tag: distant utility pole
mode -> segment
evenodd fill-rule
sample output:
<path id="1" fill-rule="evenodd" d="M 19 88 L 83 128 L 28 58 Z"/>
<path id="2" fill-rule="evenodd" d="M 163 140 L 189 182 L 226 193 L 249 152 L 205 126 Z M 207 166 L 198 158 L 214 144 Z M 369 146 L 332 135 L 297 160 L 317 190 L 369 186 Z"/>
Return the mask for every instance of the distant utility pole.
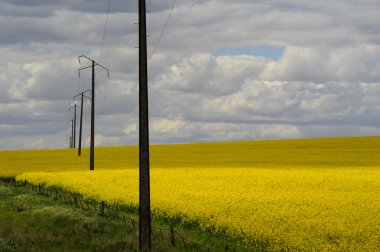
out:
<path id="1" fill-rule="evenodd" d="M 73 134 L 74 130 L 73 125 L 73 119 L 72 119 L 67 122 L 71 122 L 71 129 L 70 144 L 70 148 L 73 148 Z"/>
<path id="2" fill-rule="evenodd" d="M 71 147 L 75 148 L 76 146 L 76 123 L 77 125 L 76 120 L 76 112 L 78 105 L 74 103 L 70 103 L 70 106 L 74 106 L 74 112 L 73 125 L 74 123 L 73 132 L 73 146 Z"/>
<path id="3" fill-rule="evenodd" d="M 81 101 L 80 110 L 81 108 L 80 117 L 80 126 L 79 135 L 78 152 L 78 156 L 81 156 L 82 136 L 82 131 L 83 113 L 83 98 L 85 97 L 91 100 L 91 98 L 83 94 L 86 92 L 90 91 L 92 90 L 86 90 L 73 97 L 73 102 L 76 97 L 81 96 Z"/>
<path id="4" fill-rule="evenodd" d="M 70 135 L 66 135 L 66 144 L 69 139 L 69 148 L 71 148 L 71 136 Z"/>
<path id="5" fill-rule="evenodd" d="M 148 85 L 147 62 L 147 50 L 146 27 L 146 4 L 145 0 L 139 0 L 139 246 L 140 250 L 151 250 L 151 221 L 150 198 L 149 150 L 148 105 Z"/>
<path id="6" fill-rule="evenodd" d="M 88 68 L 92 68 L 92 75 L 91 104 L 91 129 L 90 150 L 90 170 L 94 170 L 94 136 L 95 116 L 95 66 L 99 66 L 106 70 L 109 77 L 109 70 L 106 68 L 85 55 L 82 55 L 78 57 L 79 64 L 81 63 L 80 60 L 81 58 L 85 58 L 92 62 L 91 66 L 89 66 L 78 69 L 79 75 L 80 77 L 80 71 Z"/>

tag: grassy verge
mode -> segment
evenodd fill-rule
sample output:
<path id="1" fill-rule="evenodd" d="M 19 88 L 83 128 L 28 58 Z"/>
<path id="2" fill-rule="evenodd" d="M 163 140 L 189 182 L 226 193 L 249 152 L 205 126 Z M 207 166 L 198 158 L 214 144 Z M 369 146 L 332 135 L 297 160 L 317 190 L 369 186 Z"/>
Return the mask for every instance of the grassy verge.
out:
<path id="1" fill-rule="evenodd" d="M 115 214 L 108 207 L 104 208 L 103 215 L 99 215 L 99 210 L 96 204 L 84 206 L 83 202 L 78 201 L 77 207 L 65 196 L 65 192 L 58 198 L 54 197 L 51 191 L 49 193 L 40 187 L 42 193 L 37 193 L 29 187 L 17 186 L 16 187 L 11 178 L 0 180 L 0 251 L 138 251 L 138 231 L 137 214 L 132 211 L 123 213 L 127 220 L 121 218 L 115 220 Z M 154 251 L 247 251 L 243 248 L 230 241 L 211 236 L 202 232 L 175 228 L 174 233 L 175 239 L 171 240 L 170 233 L 174 231 L 161 220 L 153 222 L 153 242 L 152 246 Z M 50 193 L 50 197 L 46 197 Z"/>
<path id="2" fill-rule="evenodd" d="M 23 187 L 12 187 L 8 183 L 0 182 L 0 251 L 137 251 L 138 245 L 138 237 L 136 233 L 133 229 L 121 223 L 105 218 L 100 217 L 94 212 L 78 209 L 55 200 L 35 193 Z"/>

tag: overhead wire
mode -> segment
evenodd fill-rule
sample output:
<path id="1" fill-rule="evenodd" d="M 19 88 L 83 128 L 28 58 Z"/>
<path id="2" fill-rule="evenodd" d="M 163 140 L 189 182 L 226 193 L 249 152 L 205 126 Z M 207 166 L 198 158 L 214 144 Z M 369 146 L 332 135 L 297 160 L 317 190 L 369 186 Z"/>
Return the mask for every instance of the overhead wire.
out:
<path id="1" fill-rule="evenodd" d="M 131 32 L 130 35 L 126 41 L 124 43 L 119 49 L 116 54 L 112 57 L 109 64 L 108 63 L 109 68 L 121 54 L 121 53 L 129 43 L 134 35 L 136 34 L 137 30 L 137 24 Z"/>
<path id="2" fill-rule="evenodd" d="M 116 53 L 111 59 L 109 65 L 108 63 L 109 68 L 116 60 L 121 54 L 121 53 L 127 46 L 130 42 L 133 37 L 136 33 L 138 28 L 138 25 L 137 22 L 134 28 L 130 33 L 130 35 L 127 39 L 119 49 Z M 152 0 L 149 0 L 147 4 L 147 8 L 149 8 L 150 4 L 151 4 Z"/>
<path id="3" fill-rule="evenodd" d="M 152 0 L 149 0 L 148 5 L 147 3 L 147 7 L 148 9 L 150 5 Z"/>
<path id="4" fill-rule="evenodd" d="M 102 40 L 101 44 L 98 58 L 98 62 L 100 62 L 102 51 L 104 44 L 105 39 L 107 31 L 109 15 L 110 10 L 111 0 L 108 0 L 107 9 L 106 19 L 104 27 Z M 102 94 L 103 100 L 102 104 L 100 108 L 100 112 L 103 112 L 105 102 L 106 98 L 106 93 L 108 88 L 106 87 L 105 93 Z"/>
<path id="5" fill-rule="evenodd" d="M 174 8 L 176 4 L 177 0 L 174 0 L 170 10 L 169 15 L 168 15 L 163 28 L 160 34 L 157 42 L 154 48 L 150 58 L 152 59 L 160 43 L 164 33 L 168 25 L 170 19 L 172 15 Z"/>
<path id="6" fill-rule="evenodd" d="M 136 33 L 137 31 L 138 26 L 136 23 L 135 26 L 126 40 L 121 47 L 117 50 L 116 54 L 112 57 L 108 64 L 109 69 L 110 68 L 112 64 L 116 61 L 119 56 L 120 58 L 120 56 L 122 52 L 127 46 L 130 42 Z M 104 107 L 106 96 L 107 90 L 107 86 L 106 89 L 103 95 L 103 99 L 102 103 L 101 112 L 102 112 Z M 153 0 L 149 0 L 148 4 L 147 2 L 147 7 L 149 7 L 152 1 Z M 109 12 L 109 8 L 108 6 L 108 11 L 106 12 Z M 107 21 L 108 19 L 108 13 L 107 15 Z M 105 31 L 104 34 L 105 36 Z M 100 54 L 99 57 L 100 59 Z M 103 38 L 104 40 L 104 37 Z M 102 43 L 103 45 L 103 42 Z"/>
<path id="7" fill-rule="evenodd" d="M 98 58 L 98 62 L 100 62 L 100 60 L 101 56 L 104 43 L 106 35 L 107 30 L 108 20 L 110 8 L 111 0 L 108 0 L 107 12 L 106 19 L 104 27 L 102 40 L 101 44 Z"/>
<path id="8" fill-rule="evenodd" d="M 112 57 L 108 64 L 108 67 L 112 67 L 110 66 L 120 57 L 122 52 L 128 45 L 136 34 L 138 29 L 138 24 L 136 24 L 132 31 L 131 30 L 130 34 L 121 47 L 117 50 L 116 54 Z M 171 17 L 176 4 L 177 0 L 174 0 L 171 6 L 170 12 L 169 13 L 165 21 L 163 29 L 161 31 L 158 39 L 151 54 L 150 58 L 151 60 L 153 56 L 158 48 L 169 23 Z M 104 31 L 102 44 L 103 46 L 104 39 L 106 32 L 107 21 L 108 19 L 109 6 L 108 6 L 106 23 Z M 147 8 L 149 8 L 153 0 L 149 0 L 147 4 Z M 105 100 L 105 96 L 102 98 L 104 98 L 102 104 L 103 104 L 101 109 L 102 111 L 104 106 Z M 99 59 L 100 57 L 101 52 L 100 50 Z M 105 91 L 106 93 L 107 89 L 107 87 Z"/>
<path id="9" fill-rule="evenodd" d="M 108 0 L 107 7 L 107 11 L 105 23 L 103 31 L 103 34 L 98 57 L 98 62 L 100 62 L 104 46 L 105 39 L 107 34 L 108 23 L 111 3 L 111 0 Z M 154 55 L 159 46 L 162 39 L 165 31 L 167 27 L 177 1 L 178 0 L 174 0 L 171 6 L 171 9 L 166 20 L 163 28 L 160 34 L 156 44 L 150 58 L 152 58 Z M 114 57 L 112 57 L 109 64 L 107 65 L 111 66 L 120 55 L 121 53 L 128 45 L 137 31 L 138 25 L 137 23 L 136 25 L 132 31 L 131 31 L 130 35 L 127 39 L 119 49 Z M 82 89 L 85 87 L 81 78 L 79 78 L 79 79 L 77 88 Z M 104 93 L 103 98 L 103 104 L 101 108 L 101 112 L 103 109 L 106 95 Z M 149 0 L 147 4 L 147 8 L 149 8 L 151 4 L 152 0 Z M 107 87 L 106 90 L 107 92 Z"/>

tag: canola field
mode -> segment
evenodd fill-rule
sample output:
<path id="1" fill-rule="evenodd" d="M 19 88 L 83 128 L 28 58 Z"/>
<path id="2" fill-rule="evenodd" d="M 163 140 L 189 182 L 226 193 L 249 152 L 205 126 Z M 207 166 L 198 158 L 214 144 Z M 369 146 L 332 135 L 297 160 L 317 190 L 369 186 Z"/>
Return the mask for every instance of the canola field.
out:
<path id="1" fill-rule="evenodd" d="M 274 140 L 209 143 L 154 145 L 150 147 L 151 168 L 171 168 L 190 167 L 194 168 L 207 167 L 230 167 L 267 168 L 302 167 L 322 168 L 353 167 L 380 167 L 380 137 L 347 137 L 343 138 L 327 138 L 284 140 Z M 78 158 L 76 149 L 57 149 L 55 150 L 22 150 L 0 151 L 0 176 L 15 176 L 21 173 L 31 171 L 45 171 L 49 172 L 60 171 L 84 171 L 89 170 L 89 149 L 82 149 L 82 156 Z M 138 146 L 124 146 L 122 147 L 97 147 L 95 151 L 95 169 L 129 169 L 138 168 Z"/>
<path id="2" fill-rule="evenodd" d="M 159 168 L 153 170 L 151 175 L 152 207 L 156 217 L 182 218 L 182 223 L 215 233 L 222 232 L 236 238 L 252 250 L 265 248 L 271 251 L 289 250 L 314 251 L 380 251 L 380 169 L 367 168 L 307 169 L 288 168 L 282 169 L 212 168 L 194 168 L 171 169 Z M 49 186 L 60 186 L 70 191 L 79 192 L 89 198 L 106 201 L 110 204 L 125 204 L 138 206 L 138 170 L 114 170 L 113 171 L 42 173 L 26 173 L 17 177 L 18 180 L 27 180 L 35 184 L 43 183 Z"/>
<path id="3" fill-rule="evenodd" d="M 219 235 L 223 234 L 237 239 L 250 250 L 287 251 L 380 251 L 380 137 L 362 137 L 360 138 L 337 138 L 216 143 L 189 144 L 152 146 L 151 183 L 152 208 L 155 217 L 180 221 L 183 225 L 187 225 Z M 27 180 L 32 183 L 42 183 L 48 186 L 60 186 L 68 190 L 80 193 L 91 199 L 104 200 L 111 204 L 124 204 L 136 207 L 138 202 L 137 147 L 97 148 L 96 170 L 92 172 L 88 171 L 87 163 L 83 160 L 86 156 L 78 158 L 73 150 L 35 151 L 13 151 L 0 152 L 0 176 L 14 175 L 19 180 Z M 15 156 L 24 157 L 28 162 L 17 160 Z M 11 152 L 14 158 L 9 158 Z M 53 156 L 44 158 L 48 154 Z"/>

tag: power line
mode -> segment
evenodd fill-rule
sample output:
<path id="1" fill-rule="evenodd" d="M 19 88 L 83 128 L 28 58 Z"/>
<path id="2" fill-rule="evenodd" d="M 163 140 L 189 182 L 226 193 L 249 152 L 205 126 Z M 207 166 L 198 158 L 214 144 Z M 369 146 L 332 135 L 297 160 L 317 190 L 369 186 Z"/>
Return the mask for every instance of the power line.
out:
<path id="1" fill-rule="evenodd" d="M 137 30 L 137 24 L 131 32 L 131 34 L 121 47 L 119 49 L 116 53 L 111 59 L 108 64 L 109 69 L 111 66 L 121 54 L 121 53 L 127 45 L 128 45 L 132 38 L 135 34 Z M 104 107 L 107 93 L 108 89 L 108 86 L 106 86 L 105 90 L 102 94 L 102 105 L 100 109 L 100 112 L 103 112 Z M 152 0 L 150 0 L 149 5 L 151 1 Z M 100 60 L 100 57 L 99 58 Z"/>
<path id="2" fill-rule="evenodd" d="M 151 58 L 153 57 L 159 45 L 165 31 L 168 25 L 170 18 L 172 14 L 177 1 L 178 0 L 174 0 L 173 5 L 172 3 L 171 9 L 165 23 L 163 28 L 161 32 L 158 40 L 156 44 L 152 53 Z"/>
<path id="3" fill-rule="evenodd" d="M 146 8 L 149 8 L 150 5 L 152 0 L 149 0 L 148 4 L 147 4 Z"/>
<path id="4" fill-rule="evenodd" d="M 112 57 L 109 64 L 108 63 L 109 68 L 114 62 L 121 54 L 121 53 L 129 43 L 135 34 L 136 34 L 138 26 L 137 27 L 137 23 L 134 28 L 131 32 L 130 35 L 124 43 L 119 49 L 116 54 Z M 151 4 L 152 0 L 149 0 L 146 7 L 149 8 L 150 4 Z"/>
<path id="5" fill-rule="evenodd" d="M 136 34 L 138 26 L 137 27 L 137 23 L 136 23 L 134 28 L 131 32 L 130 34 L 131 34 L 121 47 L 119 49 L 115 55 L 111 59 L 109 65 L 108 63 L 109 68 L 120 55 L 121 53 L 124 49 L 129 43 L 134 35 Z M 152 0 L 150 0 L 147 5 L 147 9 L 150 5 Z"/>
<path id="6" fill-rule="evenodd" d="M 111 0 L 108 0 L 108 4 L 107 11 L 106 19 L 104 29 L 103 36 L 100 49 L 99 55 L 98 57 L 98 61 L 100 61 L 101 56 L 103 47 L 106 34 L 108 22 L 109 13 L 110 9 L 110 4 Z"/>
<path id="7" fill-rule="evenodd" d="M 114 56 L 113 56 L 108 64 L 109 69 L 110 68 L 112 64 L 116 61 L 119 56 L 120 58 L 121 53 L 128 45 L 134 36 L 137 32 L 137 27 L 138 29 L 137 23 L 132 31 L 131 31 L 130 35 L 124 43 L 119 49 Z M 163 28 L 161 32 L 158 40 L 150 57 L 150 59 L 152 59 L 161 41 L 168 24 L 173 13 L 174 8 L 176 4 L 177 0 L 174 0 L 174 1 L 171 6 L 171 9 L 166 20 Z M 105 98 L 107 90 L 107 86 L 106 89 L 104 93 L 103 94 L 103 98 L 102 105 L 100 110 L 102 113 L 104 106 L 105 102 Z M 149 0 L 147 4 L 147 8 L 149 7 L 152 1 L 153 0 Z"/>
<path id="8" fill-rule="evenodd" d="M 109 68 L 120 55 L 121 53 L 124 49 L 129 43 L 134 35 L 136 34 L 137 30 L 137 26 L 138 28 L 137 24 L 134 29 L 133 29 L 131 34 L 121 47 L 119 49 L 116 54 L 115 54 L 113 58 L 111 58 L 110 63 L 108 64 Z"/>

